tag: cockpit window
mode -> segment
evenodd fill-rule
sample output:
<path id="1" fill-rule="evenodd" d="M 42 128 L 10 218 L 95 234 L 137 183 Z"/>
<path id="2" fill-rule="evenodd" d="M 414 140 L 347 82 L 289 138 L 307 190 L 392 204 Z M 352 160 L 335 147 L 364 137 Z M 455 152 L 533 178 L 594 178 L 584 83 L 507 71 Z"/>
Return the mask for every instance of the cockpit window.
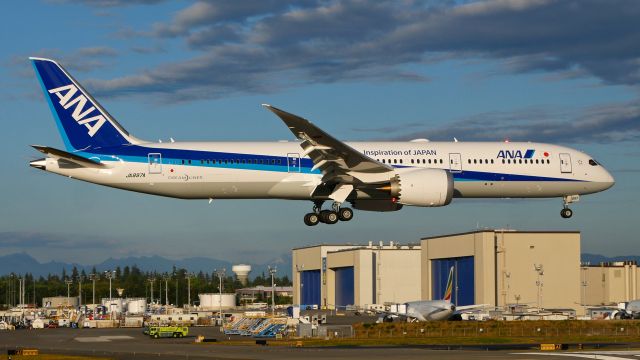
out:
<path id="1" fill-rule="evenodd" d="M 593 159 L 589 159 L 589 161 L 588 161 L 591 166 L 596 166 L 601 165 Z"/>

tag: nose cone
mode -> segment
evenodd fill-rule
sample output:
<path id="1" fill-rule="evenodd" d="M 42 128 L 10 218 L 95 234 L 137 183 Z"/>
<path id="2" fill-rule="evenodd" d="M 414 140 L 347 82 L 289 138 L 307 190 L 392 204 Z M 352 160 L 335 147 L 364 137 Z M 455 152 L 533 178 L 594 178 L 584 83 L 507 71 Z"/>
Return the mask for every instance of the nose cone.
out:
<path id="1" fill-rule="evenodd" d="M 603 169 L 604 174 L 603 175 L 603 180 L 602 180 L 604 187 L 603 191 L 604 190 L 611 188 L 615 183 L 615 179 L 613 177 L 607 170 Z"/>

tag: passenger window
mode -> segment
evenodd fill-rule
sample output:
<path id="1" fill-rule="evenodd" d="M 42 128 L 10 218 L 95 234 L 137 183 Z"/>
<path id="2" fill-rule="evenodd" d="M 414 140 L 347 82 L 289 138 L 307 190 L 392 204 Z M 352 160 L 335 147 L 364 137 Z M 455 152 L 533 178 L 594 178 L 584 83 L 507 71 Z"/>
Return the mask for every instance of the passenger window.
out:
<path id="1" fill-rule="evenodd" d="M 519 163 L 522 164 L 522 159 L 519 159 Z"/>
<path id="2" fill-rule="evenodd" d="M 411 159 L 411 164 L 414 164 L 414 159 Z"/>
<path id="3" fill-rule="evenodd" d="M 491 159 L 491 164 L 494 164 L 494 159 Z"/>
<path id="4" fill-rule="evenodd" d="M 274 165 L 275 163 L 275 159 L 271 159 L 271 164 Z"/>
<path id="5" fill-rule="evenodd" d="M 547 160 L 547 164 L 550 164 L 550 160 L 548 158 Z"/>
<path id="6" fill-rule="evenodd" d="M 185 163 L 184 159 L 183 161 L 182 159 L 182 165 L 186 164 Z"/>
<path id="7" fill-rule="evenodd" d="M 401 159 L 399 161 L 401 165 L 403 162 L 403 160 Z"/>
<path id="8" fill-rule="evenodd" d="M 191 164 L 191 160 L 188 160 L 188 164 Z"/>

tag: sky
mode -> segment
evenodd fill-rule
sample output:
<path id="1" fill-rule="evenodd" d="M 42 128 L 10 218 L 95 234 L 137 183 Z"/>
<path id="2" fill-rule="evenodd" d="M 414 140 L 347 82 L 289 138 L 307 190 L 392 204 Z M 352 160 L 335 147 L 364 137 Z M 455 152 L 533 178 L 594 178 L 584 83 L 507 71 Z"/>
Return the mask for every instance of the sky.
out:
<path id="1" fill-rule="evenodd" d="M 42 262 L 52 260 L 92 264 L 110 257 L 157 255 L 177 259 L 199 255 L 241 262 L 267 262 L 295 248 L 319 243 L 418 242 L 421 237 L 487 228 L 509 228 L 523 230 L 581 230 L 583 251 L 605 255 L 638 255 L 637 212 L 640 196 L 640 1 L 543 0 L 449 1 L 300 1 L 26 0 L 7 3 L 0 17 L 0 115 L 3 170 L 0 179 L 0 255 L 24 251 Z M 275 200 L 177 200 L 122 191 L 72 180 L 30 168 L 28 162 L 41 156 L 28 145 L 63 146 L 30 64 L 28 56 L 51 57 L 62 63 L 132 135 L 146 140 L 257 141 L 292 140 L 292 135 L 279 119 L 259 105 L 265 102 L 307 118 L 341 140 L 408 140 L 416 138 L 469 141 L 536 141 L 567 145 L 589 153 L 611 171 L 617 184 L 607 192 L 581 197 L 570 220 L 560 218 L 561 199 L 513 200 L 459 200 L 444 208 L 405 208 L 395 213 L 356 212 L 354 220 L 332 226 L 305 227 L 301 219 L 312 203 Z"/>

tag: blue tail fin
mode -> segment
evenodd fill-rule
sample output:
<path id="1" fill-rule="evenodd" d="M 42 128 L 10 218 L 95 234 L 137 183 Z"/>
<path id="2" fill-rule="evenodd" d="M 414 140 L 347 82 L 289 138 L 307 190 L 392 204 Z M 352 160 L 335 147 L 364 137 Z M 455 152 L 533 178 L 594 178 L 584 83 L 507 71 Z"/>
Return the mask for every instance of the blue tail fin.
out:
<path id="1" fill-rule="evenodd" d="M 132 138 L 88 92 L 56 62 L 48 59 L 30 58 L 54 117 L 63 140 L 68 151 L 84 150 L 130 144 Z"/>

